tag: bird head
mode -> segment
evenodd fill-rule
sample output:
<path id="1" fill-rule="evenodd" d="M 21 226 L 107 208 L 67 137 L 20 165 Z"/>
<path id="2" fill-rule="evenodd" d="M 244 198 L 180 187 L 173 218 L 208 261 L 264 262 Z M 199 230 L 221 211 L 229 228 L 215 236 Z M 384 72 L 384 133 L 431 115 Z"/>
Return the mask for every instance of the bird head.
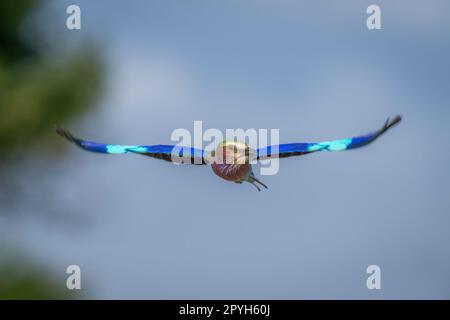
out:
<path id="1" fill-rule="evenodd" d="M 214 159 L 214 163 L 229 164 L 248 164 L 256 159 L 256 151 L 243 142 L 235 141 L 222 141 L 217 147 L 215 151 L 213 151 L 211 155 Z"/>

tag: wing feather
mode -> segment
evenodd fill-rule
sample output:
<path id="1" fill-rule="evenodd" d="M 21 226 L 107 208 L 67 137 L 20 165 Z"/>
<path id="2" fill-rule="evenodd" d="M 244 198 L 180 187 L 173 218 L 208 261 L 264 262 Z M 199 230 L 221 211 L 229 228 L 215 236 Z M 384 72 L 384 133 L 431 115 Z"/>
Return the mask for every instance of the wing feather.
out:
<path id="1" fill-rule="evenodd" d="M 355 137 L 329 141 L 306 143 L 293 143 L 276 145 L 257 149 L 257 159 L 265 159 L 277 157 L 282 158 L 303 155 L 319 151 L 339 151 L 348 150 L 361 147 L 367 145 L 375 140 L 389 129 L 401 121 L 401 116 L 397 115 L 391 120 L 388 118 L 383 127 L 378 130 L 365 135 Z"/>
<path id="2" fill-rule="evenodd" d="M 150 146 L 142 145 L 127 145 L 107 144 L 94 142 L 80 139 L 75 137 L 69 132 L 61 127 L 57 127 L 56 132 L 61 136 L 85 150 L 98 153 L 109 154 L 118 154 L 135 153 L 171 162 L 176 162 L 188 164 L 207 164 L 204 158 L 205 154 L 204 150 L 188 147 L 181 147 L 174 145 L 154 145 Z"/>

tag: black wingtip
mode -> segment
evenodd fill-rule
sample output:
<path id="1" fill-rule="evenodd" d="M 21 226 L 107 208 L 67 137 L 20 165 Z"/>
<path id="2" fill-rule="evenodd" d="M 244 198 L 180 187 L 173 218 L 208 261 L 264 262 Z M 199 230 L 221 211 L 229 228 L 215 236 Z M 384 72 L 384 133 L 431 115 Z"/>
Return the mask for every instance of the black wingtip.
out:
<path id="1" fill-rule="evenodd" d="M 383 128 L 380 129 L 379 134 L 380 135 L 387 131 L 387 130 L 401 122 L 402 118 L 402 116 L 401 115 L 397 115 L 391 120 L 389 117 L 386 121 L 383 127 Z"/>
<path id="2" fill-rule="evenodd" d="M 56 125 L 55 128 L 55 130 L 57 134 L 71 142 L 76 143 L 74 144 L 79 144 L 79 140 L 76 138 L 68 131 L 61 126 L 60 125 Z"/>
<path id="3" fill-rule="evenodd" d="M 73 137 L 69 132 L 59 125 L 56 125 L 55 128 L 56 133 L 62 137 L 70 141 L 73 141 Z"/>
<path id="4" fill-rule="evenodd" d="M 396 115 L 389 123 L 389 119 L 388 118 L 387 128 L 388 128 L 392 127 L 401 122 L 402 118 L 402 116 L 400 115 Z"/>

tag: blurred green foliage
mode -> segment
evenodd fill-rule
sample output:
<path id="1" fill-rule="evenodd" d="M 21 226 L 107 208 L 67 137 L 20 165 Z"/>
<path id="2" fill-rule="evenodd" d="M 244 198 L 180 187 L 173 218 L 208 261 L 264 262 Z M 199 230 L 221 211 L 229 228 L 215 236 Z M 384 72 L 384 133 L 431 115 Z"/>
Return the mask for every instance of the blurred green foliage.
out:
<path id="1" fill-rule="evenodd" d="M 4 261 L 0 263 L 0 300 L 27 299 L 66 299 L 81 298 L 80 291 L 75 290 L 71 291 L 67 290 L 65 286 L 65 280 L 62 276 L 57 278 L 52 275 L 46 270 L 35 263 L 30 263 L 29 259 L 15 257 L 8 255 Z"/>
<path id="2" fill-rule="evenodd" d="M 54 124 L 65 123 L 87 110 L 93 103 L 100 91 L 103 77 L 101 59 L 97 52 L 85 46 L 71 53 L 57 56 L 50 48 L 37 48 L 27 41 L 21 35 L 27 18 L 42 7 L 44 0 L 0 0 L 0 171 L 5 169 L 1 164 L 13 150 L 18 148 L 47 145 L 49 135 L 54 138 Z M 56 279 L 47 272 L 43 272 L 43 268 L 37 268 L 33 259 L 25 258 L 18 259 L 4 254 L 5 250 L 0 246 L 0 299 L 47 299 L 74 298 L 73 293 L 65 289 L 65 279 Z M 64 46 L 63 39 L 51 39 L 59 46 Z M 0 181 L 7 184 L 12 181 Z"/>
<path id="3" fill-rule="evenodd" d="M 41 61 L 34 64 L 23 66 L 11 66 L 0 63 L 0 151 L 18 146 L 22 144 L 29 144 L 35 141 L 43 135 L 53 131 L 53 125 L 64 122 L 88 108 L 89 104 L 98 92 L 99 82 L 99 67 L 94 56 L 90 57 L 83 55 L 76 55 L 67 58 L 62 62 L 55 62 Z"/>
<path id="4" fill-rule="evenodd" d="M 18 32 L 26 15 L 36 7 L 39 1 L 37 0 L 2 0 L 0 3 L 0 44 L 1 56 L 9 62 L 15 62 L 31 56 L 37 53 L 32 50 L 30 45 L 22 40 L 19 35 Z"/>
<path id="5" fill-rule="evenodd" d="M 35 10 L 42 6 L 42 0 L 1 0 L 0 5 L 0 151 L 20 146 L 29 145 L 53 131 L 53 126 L 58 123 L 63 123 L 87 110 L 100 91 L 102 76 L 102 66 L 100 58 L 96 51 L 85 47 L 73 53 L 63 56 L 46 55 L 46 52 L 39 51 L 21 37 L 22 22 Z"/>

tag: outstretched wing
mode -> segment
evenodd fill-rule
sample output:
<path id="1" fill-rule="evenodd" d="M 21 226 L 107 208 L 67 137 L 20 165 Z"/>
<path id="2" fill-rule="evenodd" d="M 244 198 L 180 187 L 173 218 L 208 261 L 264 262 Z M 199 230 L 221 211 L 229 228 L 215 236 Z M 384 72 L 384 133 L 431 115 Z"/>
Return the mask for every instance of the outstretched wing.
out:
<path id="1" fill-rule="evenodd" d="M 139 145 L 126 145 L 106 144 L 88 141 L 76 138 L 70 132 L 58 126 L 55 131 L 61 136 L 74 143 L 85 150 L 93 152 L 109 154 L 118 154 L 135 153 L 171 162 L 173 162 L 202 165 L 203 164 L 207 164 L 204 158 L 204 150 L 188 147 L 181 147 L 173 145 L 155 145 L 151 146 Z"/>
<path id="2" fill-rule="evenodd" d="M 401 121 L 401 116 L 398 115 L 391 120 L 388 118 L 383 127 L 377 131 L 361 136 L 337 140 L 312 143 L 297 143 L 283 144 L 257 149 L 257 159 L 264 159 L 277 157 L 281 158 L 302 155 L 318 151 L 339 151 L 357 148 L 364 146 L 372 142 L 389 129 Z"/>

